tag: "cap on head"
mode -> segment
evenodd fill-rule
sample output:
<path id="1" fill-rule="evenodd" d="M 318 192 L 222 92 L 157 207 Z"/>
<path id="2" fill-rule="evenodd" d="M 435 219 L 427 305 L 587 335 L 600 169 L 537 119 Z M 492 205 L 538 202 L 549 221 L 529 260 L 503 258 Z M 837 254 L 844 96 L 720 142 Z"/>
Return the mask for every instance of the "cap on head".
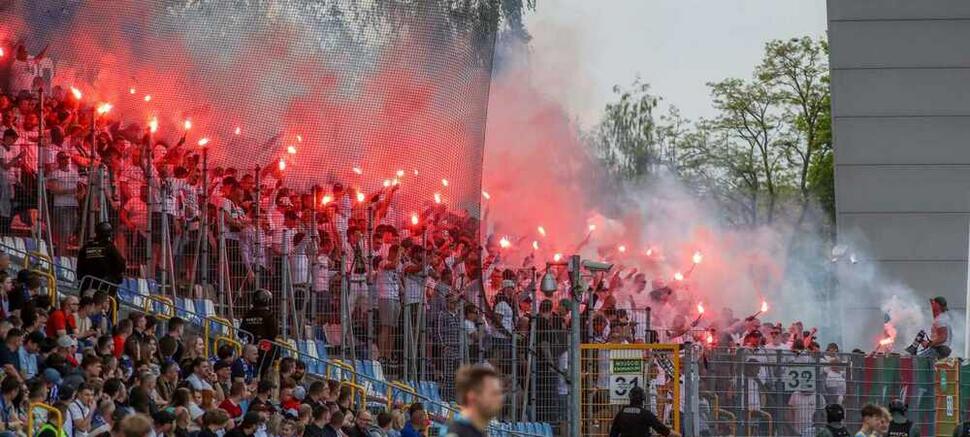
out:
<path id="1" fill-rule="evenodd" d="M 835 423 L 844 421 L 845 416 L 845 412 L 843 407 L 839 404 L 830 404 L 825 407 L 826 417 L 827 423 Z"/>
<path id="2" fill-rule="evenodd" d="M 894 414 L 905 415 L 908 410 L 908 405 L 899 399 L 893 399 L 888 406 L 890 413 Z"/>
<path id="3" fill-rule="evenodd" d="M 646 399 L 646 395 L 644 389 L 638 386 L 636 386 L 630 389 L 629 394 L 630 405 L 637 406 L 642 406 Z"/>
<path id="4" fill-rule="evenodd" d="M 937 303 L 941 308 L 946 309 L 948 308 L 947 300 L 942 296 L 938 296 L 933 298 L 929 301 Z"/>
<path id="5" fill-rule="evenodd" d="M 95 227 L 95 231 L 96 237 L 100 239 L 111 238 L 113 234 L 113 229 L 112 225 L 108 222 L 101 222 Z"/>

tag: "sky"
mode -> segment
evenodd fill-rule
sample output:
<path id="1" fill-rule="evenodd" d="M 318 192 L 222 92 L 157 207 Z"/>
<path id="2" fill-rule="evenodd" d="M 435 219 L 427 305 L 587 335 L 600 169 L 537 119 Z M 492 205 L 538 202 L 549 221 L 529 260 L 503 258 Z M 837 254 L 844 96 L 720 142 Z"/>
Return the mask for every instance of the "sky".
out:
<path id="1" fill-rule="evenodd" d="M 612 100 L 612 86 L 631 84 L 638 75 L 668 104 L 674 104 L 688 118 L 709 117 L 714 115 L 706 83 L 730 77 L 748 78 L 761 57 L 764 43 L 772 39 L 784 39 L 806 35 L 824 38 L 826 31 L 825 1 L 819 0 L 550 0 L 538 2 L 536 10 L 526 17 L 527 27 L 533 37 L 531 62 L 547 93 L 565 105 L 583 127 L 595 124 L 605 104 Z"/>

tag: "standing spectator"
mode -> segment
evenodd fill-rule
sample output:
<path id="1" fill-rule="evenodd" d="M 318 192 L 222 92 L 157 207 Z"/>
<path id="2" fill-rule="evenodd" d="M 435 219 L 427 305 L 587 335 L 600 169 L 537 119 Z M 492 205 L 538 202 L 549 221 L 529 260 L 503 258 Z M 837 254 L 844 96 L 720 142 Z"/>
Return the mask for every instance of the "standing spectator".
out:
<path id="1" fill-rule="evenodd" d="M 80 177 L 77 171 L 71 163 L 69 155 L 62 151 L 56 154 L 57 165 L 47 177 L 47 188 L 53 196 L 51 217 L 53 224 L 53 237 L 56 253 L 62 256 L 68 254 L 68 246 L 72 241 L 77 224 L 78 215 L 78 193 Z"/>
<path id="2" fill-rule="evenodd" d="M 378 349 L 380 353 L 380 360 L 386 361 L 392 357 L 392 349 L 395 339 L 393 332 L 399 329 L 401 306 L 400 247 L 393 244 L 388 251 L 387 258 L 379 264 L 376 281 L 378 293 L 378 307 L 380 323 L 380 330 L 378 338 Z"/>
<path id="3" fill-rule="evenodd" d="M 33 56 L 29 55 L 25 45 L 21 43 L 17 45 L 15 57 L 11 66 L 9 91 L 16 94 L 22 91 L 34 92 L 36 79 L 45 79 L 42 75 L 41 62 L 45 59 L 49 46 L 45 46 L 37 55 Z"/>
<path id="4" fill-rule="evenodd" d="M 12 128 L 7 128 L 3 131 L 0 152 L 0 233 L 9 234 L 13 211 L 14 195 L 15 189 L 20 183 L 20 170 L 25 154 L 25 150 L 19 150 L 13 148 L 19 137 L 18 131 Z"/>

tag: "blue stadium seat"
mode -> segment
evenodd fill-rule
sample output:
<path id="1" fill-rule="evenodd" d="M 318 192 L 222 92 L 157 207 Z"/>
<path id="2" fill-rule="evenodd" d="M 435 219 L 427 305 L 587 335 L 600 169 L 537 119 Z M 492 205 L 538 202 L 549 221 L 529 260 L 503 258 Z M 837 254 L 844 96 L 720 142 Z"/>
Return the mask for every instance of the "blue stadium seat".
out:
<path id="1" fill-rule="evenodd" d="M 63 281 L 72 283 L 76 281 L 76 270 L 77 260 L 75 257 L 65 256 L 60 256 L 55 258 L 55 274 L 56 278 Z"/>
<path id="2" fill-rule="evenodd" d="M 318 356 L 324 361 L 329 361 L 328 353 L 326 347 L 326 342 L 323 340 L 315 340 L 316 348 Z M 325 372 L 321 371 L 321 375 Z"/>

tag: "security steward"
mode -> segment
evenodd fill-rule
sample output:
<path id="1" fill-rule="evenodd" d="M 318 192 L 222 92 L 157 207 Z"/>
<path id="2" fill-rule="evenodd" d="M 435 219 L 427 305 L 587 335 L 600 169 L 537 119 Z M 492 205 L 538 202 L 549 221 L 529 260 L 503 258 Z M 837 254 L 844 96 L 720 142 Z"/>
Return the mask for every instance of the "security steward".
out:
<path id="1" fill-rule="evenodd" d="M 85 243 L 80 249 L 77 264 L 77 280 L 82 280 L 87 275 L 104 281 L 112 285 L 107 290 L 111 296 L 115 296 L 117 284 L 121 283 L 126 267 L 126 261 L 113 243 L 113 228 L 109 222 L 101 222 L 95 226 L 95 238 Z"/>
<path id="2" fill-rule="evenodd" d="M 832 403 L 825 407 L 826 419 L 826 425 L 818 430 L 815 437 L 850 437 L 851 435 L 844 425 L 845 411 L 841 405 Z"/>
<path id="3" fill-rule="evenodd" d="M 886 437 L 920 437 L 919 431 L 907 417 L 908 406 L 901 399 L 893 399 L 888 406 L 891 416 L 891 420 Z"/>
<path id="4" fill-rule="evenodd" d="M 670 429 L 666 426 L 650 411 L 643 407 L 646 397 L 645 391 L 639 386 L 629 389 L 630 404 L 622 408 L 613 421 L 610 430 L 609 437 L 649 437 L 651 428 L 661 436 L 682 437 L 678 432 Z"/>
<path id="5" fill-rule="evenodd" d="M 255 293 L 252 306 L 246 312 L 240 326 L 242 332 L 252 335 L 252 341 L 258 346 L 259 352 L 258 364 L 260 376 L 264 375 L 266 371 L 270 369 L 272 364 L 276 357 L 276 347 L 274 343 L 279 333 L 279 325 L 270 307 L 272 297 L 269 291 L 259 288 Z"/>

